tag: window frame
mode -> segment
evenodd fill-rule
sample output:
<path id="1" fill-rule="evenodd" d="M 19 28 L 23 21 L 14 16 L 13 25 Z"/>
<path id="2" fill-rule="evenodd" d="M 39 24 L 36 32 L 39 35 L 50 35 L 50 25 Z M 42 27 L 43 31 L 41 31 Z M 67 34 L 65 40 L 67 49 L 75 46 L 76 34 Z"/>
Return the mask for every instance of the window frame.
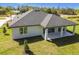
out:
<path id="1" fill-rule="evenodd" d="M 20 27 L 19 30 L 20 34 L 26 34 L 27 32 L 27 27 Z"/>
<path id="2" fill-rule="evenodd" d="M 25 35 L 27 32 L 27 27 L 22 28 L 25 30 L 23 31 Z"/>
<path id="3" fill-rule="evenodd" d="M 19 29 L 19 33 L 22 34 L 23 34 L 23 27 L 20 27 Z"/>

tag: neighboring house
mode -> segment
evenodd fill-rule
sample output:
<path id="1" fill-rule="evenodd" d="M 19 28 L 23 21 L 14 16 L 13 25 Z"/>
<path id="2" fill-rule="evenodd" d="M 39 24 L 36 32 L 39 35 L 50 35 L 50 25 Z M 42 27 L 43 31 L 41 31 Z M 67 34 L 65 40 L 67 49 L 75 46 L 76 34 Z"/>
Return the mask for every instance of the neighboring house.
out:
<path id="1" fill-rule="evenodd" d="M 42 35 L 41 36 L 46 40 L 49 40 L 63 37 L 70 36 L 74 35 L 75 31 L 75 26 L 76 24 L 75 23 L 68 20 L 64 19 L 59 16 L 52 14 L 45 13 L 41 11 L 37 10 L 31 10 L 18 16 L 14 18 L 14 19 L 10 25 L 11 29 L 12 27 L 13 32 L 12 36 L 13 34 L 13 39 L 17 39 L 29 37 Z M 73 32 L 72 33 L 68 32 L 66 28 L 68 26 L 73 26 Z"/>

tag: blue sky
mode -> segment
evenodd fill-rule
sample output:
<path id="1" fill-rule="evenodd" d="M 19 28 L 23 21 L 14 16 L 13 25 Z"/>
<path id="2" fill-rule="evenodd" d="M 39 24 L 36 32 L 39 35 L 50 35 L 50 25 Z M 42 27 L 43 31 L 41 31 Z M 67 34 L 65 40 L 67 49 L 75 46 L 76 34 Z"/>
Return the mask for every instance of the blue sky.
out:
<path id="1" fill-rule="evenodd" d="M 0 3 L 0 6 L 5 6 L 3 7 L 10 6 L 15 7 L 23 5 L 29 6 L 40 7 L 48 7 L 52 8 L 53 7 L 58 8 L 56 7 L 63 8 L 73 8 L 77 9 L 78 8 L 79 10 L 79 3 Z"/>

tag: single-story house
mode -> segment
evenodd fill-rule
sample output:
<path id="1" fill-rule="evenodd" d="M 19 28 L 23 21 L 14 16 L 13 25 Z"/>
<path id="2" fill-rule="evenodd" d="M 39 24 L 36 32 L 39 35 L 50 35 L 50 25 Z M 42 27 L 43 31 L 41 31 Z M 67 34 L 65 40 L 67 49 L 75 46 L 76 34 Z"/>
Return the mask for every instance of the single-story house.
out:
<path id="1" fill-rule="evenodd" d="M 52 14 L 50 14 L 37 10 L 32 10 L 28 11 L 20 15 L 16 16 L 10 25 L 11 29 L 12 27 L 13 33 L 13 39 L 17 39 L 24 38 L 28 37 L 37 36 L 41 35 L 45 40 L 49 40 L 63 37 L 69 36 L 73 36 L 75 33 L 75 29 L 76 23 L 73 22 L 62 18 L 62 17 Z M 71 33 L 68 31 L 67 31 L 66 27 L 69 26 L 73 26 L 73 32 Z"/>

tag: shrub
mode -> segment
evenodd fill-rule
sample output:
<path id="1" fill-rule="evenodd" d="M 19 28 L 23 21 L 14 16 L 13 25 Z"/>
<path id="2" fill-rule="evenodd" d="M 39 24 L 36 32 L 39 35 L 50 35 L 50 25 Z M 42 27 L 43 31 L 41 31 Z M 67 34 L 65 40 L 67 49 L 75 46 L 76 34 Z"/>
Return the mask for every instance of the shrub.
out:
<path id="1" fill-rule="evenodd" d="M 9 27 L 9 25 L 10 24 L 6 23 L 6 26 Z"/>
<path id="2" fill-rule="evenodd" d="M 5 35 L 7 31 L 5 27 L 3 27 L 3 32 Z"/>

